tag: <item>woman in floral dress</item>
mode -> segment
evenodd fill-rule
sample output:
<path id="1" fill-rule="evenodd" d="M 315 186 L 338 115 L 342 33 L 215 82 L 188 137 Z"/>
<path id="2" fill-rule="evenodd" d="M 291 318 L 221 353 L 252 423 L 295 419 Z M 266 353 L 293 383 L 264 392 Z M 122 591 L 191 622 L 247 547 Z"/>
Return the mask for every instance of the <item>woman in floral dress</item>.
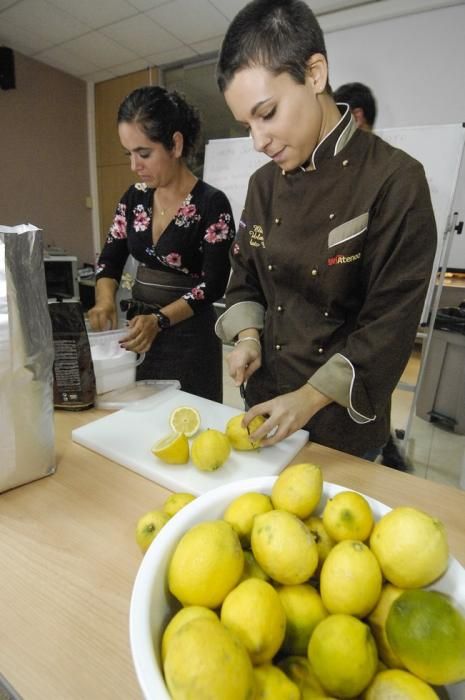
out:
<path id="1" fill-rule="evenodd" d="M 98 263 L 95 306 L 88 312 L 92 330 L 104 330 L 117 327 L 116 292 L 129 253 L 140 263 L 131 295 L 136 302 L 143 302 L 129 321 L 128 333 L 121 345 L 128 350 L 146 354 L 145 360 L 138 368 L 137 379 L 179 379 L 182 390 L 222 402 L 222 348 L 214 330 L 216 315 L 212 303 L 223 296 L 230 272 L 229 249 L 234 236 L 234 223 L 230 204 L 224 193 L 196 178 L 185 162 L 193 149 L 200 129 L 199 118 L 195 110 L 178 94 L 157 86 L 136 89 L 122 103 L 118 112 L 119 138 L 139 181 L 128 189 L 117 206 L 115 216 Z"/>

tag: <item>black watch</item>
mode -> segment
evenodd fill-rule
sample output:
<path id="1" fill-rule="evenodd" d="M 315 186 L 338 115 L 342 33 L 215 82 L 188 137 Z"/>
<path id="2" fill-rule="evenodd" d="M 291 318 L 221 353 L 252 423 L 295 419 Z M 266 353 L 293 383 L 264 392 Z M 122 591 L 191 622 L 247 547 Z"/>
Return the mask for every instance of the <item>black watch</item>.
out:
<path id="1" fill-rule="evenodd" d="M 159 310 L 153 312 L 153 314 L 157 319 L 159 328 L 162 330 L 169 328 L 171 324 L 170 319 L 164 313 Z"/>

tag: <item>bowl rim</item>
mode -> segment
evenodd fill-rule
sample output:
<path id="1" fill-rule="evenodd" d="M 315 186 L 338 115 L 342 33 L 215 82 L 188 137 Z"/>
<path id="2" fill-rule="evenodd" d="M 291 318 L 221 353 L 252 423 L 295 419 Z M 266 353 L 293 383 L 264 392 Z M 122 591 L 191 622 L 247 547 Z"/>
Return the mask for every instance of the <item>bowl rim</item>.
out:
<path id="1" fill-rule="evenodd" d="M 170 698 L 162 673 L 159 649 L 154 648 L 151 626 L 151 615 L 147 615 L 147 610 L 151 609 L 153 595 L 152 584 L 159 571 L 165 572 L 175 546 L 188 527 L 193 527 L 198 521 L 196 517 L 202 515 L 201 520 L 218 520 L 218 517 L 205 517 L 204 504 L 219 501 L 226 496 L 229 501 L 248 491 L 257 491 L 270 494 L 273 485 L 279 475 L 255 477 L 231 482 L 205 492 L 186 505 L 168 521 L 147 550 L 139 567 L 133 586 L 130 603 L 129 635 L 131 652 L 138 682 L 145 698 L 165 699 L 161 694 L 163 688 L 166 695 L 166 700 Z M 341 491 L 351 491 L 361 494 L 376 509 L 378 518 L 392 510 L 390 506 L 360 491 L 331 482 L 323 481 L 322 499 L 313 514 L 320 514 L 325 503 L 324 496 L 330 497 Z M 459 575 L 465 579 L 465 570 L 457 560 L 449 555 L 448 570 L 438 581 Z M 465 591 L 458 604 L 465 609 Z M 441 591 L 441 586 L 435 581 L 430 587 Z M 168 593 L 166 577 L 163 583 L 165 593 Z"/>

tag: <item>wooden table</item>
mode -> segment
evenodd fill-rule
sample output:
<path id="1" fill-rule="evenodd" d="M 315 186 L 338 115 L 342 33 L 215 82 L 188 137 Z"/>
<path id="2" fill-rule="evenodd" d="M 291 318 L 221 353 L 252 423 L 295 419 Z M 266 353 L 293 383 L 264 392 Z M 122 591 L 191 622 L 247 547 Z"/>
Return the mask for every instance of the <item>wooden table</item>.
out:
<path id="1" fill-rule="evenodd" d="M 0 495 L 0 671 L 25 700 L 97 700 L 136 699 L 141 697 L 133 668 L 129 646 L 128 621 L 131 590 L 141 557 L 134 538 L 135 522 L 146 511 L 160 506 L 169 493 L 156 484 L 72 442 L 71 430 L 101 416 L 103 412 L 93 410 L 79 413 L 56 412 L 57 470 L 55 474 Z M 361 460 L 311 443 L 301 451 L 294 461 L 312 461 L 323 467 L 324 479 L 361 491 L 390 505 L 409 504 L 420 507 L 437 516 L 446 524 L 452 553 L 465 565 L 465 492 Z"/>

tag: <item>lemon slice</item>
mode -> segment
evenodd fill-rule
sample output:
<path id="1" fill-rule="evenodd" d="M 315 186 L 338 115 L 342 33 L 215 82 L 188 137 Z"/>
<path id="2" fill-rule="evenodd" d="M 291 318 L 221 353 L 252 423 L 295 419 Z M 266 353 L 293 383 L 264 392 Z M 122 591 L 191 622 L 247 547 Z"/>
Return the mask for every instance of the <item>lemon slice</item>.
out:
<path id="1" fill-rule="evenodd" d="M 187 437 L 192 437 L 199 430 L 201 421 L 199 412 L 194 408 L 187 406 L 181 406 L 174 409 L 171 414 L 169 419 L 169 423 L 172 430 L 179 433 L 183 433 Z"/>
<path id="2" fill-rule="evenodd" d="M 164 462 L 170 464 L 184 464 L 188 462 L 189 458 L 189 444 L 186 436 L 182 433 L 175 432 L 161 439 L 154 444 L 151 451 L 157 457 Z"/>

